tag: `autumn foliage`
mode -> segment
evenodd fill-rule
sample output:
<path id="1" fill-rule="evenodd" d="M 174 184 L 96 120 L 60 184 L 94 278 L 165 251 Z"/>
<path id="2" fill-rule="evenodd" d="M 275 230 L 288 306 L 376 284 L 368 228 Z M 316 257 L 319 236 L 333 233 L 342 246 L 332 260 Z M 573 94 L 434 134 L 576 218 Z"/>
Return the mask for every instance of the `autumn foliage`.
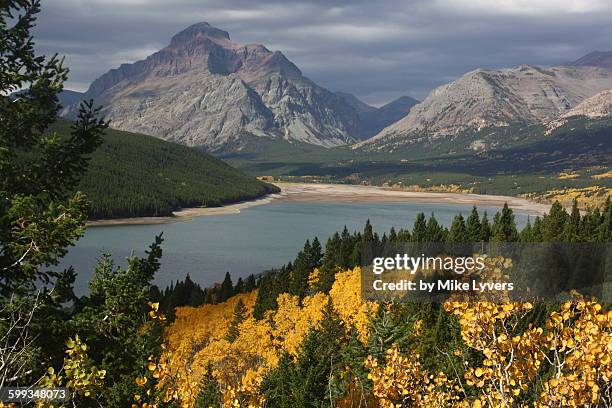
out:
<path id="1" fill-rule="evenodd" d="M 361 399 L 382 407 L 432 407 L 599 406 L 609 403 L 612 384 L 612 311 L 607 311 L 598 303 L 575 294 L 572 298 L 562 303 L 543 320 L 543 324 L 528 323 L 536 307 L 530 303 L 481 301 L 471 302 L 450 300 L 443 304 L 443 309 L 457 320 L 464 348 L 453 353 L 463 359 L 463 368 L 450 365 L 447 370 L 432 373 L 426 368 L 415 351 L 393 343 L 380 359 L 370 354 L 362 363 L 370 383 Z M 375 333 L 372 329 L 372 322 L 379 305 L 364 302 L 360 295 L 360 269 L 339 272 L 329 294 L 319 292 L 300 300 L 297 296 L 282 293 L 278 299 L 278 308 L 267 312 L 263 319 L 257 320 L 251 316 L 257 292 L 235 296 L 222 304 L 177 308 L 175 322 L 167 329 L 165 350 L 160 361 L 152 364 L 151 369 L 160 380 L 156 388 L 164 391 L 162 400 L 179 402 L 184 407 L 194 407 L 201 383 L 209 365 L 221 396 L 220 405 L 224 407 L 251 407 L 274 406 L 274 401 L 267 401 L 261 387 L 266 375 L 277 366 L 283 353 L 288 353 L 294 360 L 299 357 L 303 341 L 309 332 L 320 325 L 325 305 L 330 301 L 342 324 L 357 329 L 359 339 L 365 346 Z M 247 314 L 239 325 L 237 338 L 230 343 L 226 338 L 236 304 L 240 301 L 246 306 Z M 421 337 L 422 321 L 403 328 L 415 338 Z M 345 399 L 339 398 L 336 406 L 342 406 Z"/>

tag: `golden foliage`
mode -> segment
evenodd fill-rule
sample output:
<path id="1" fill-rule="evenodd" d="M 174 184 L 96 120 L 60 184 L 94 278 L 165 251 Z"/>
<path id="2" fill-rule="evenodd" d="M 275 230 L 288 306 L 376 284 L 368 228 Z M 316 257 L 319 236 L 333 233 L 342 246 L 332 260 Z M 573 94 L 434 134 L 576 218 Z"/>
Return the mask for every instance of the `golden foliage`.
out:
<path id="1" fill-rule="evenodd" d="M 442 371 L 436 375 L 431 375 L 424 370 L 418 360 L 419 355 L 404 356 L 400 352 L 398 346 L 394 344 L 386 353 L 385 365 L 380 365 L 376 359 L 369 355 L 365 362 L 365 367 L 370 370 L 368 378 L 372 380 L 374 396 L 378 398 L 379 405 L 383 408 L 391 408 L 407 406 L 428 408 L 433 407 L 444 407 L 459 399 L 458 393 L 459 389 L 455 384 L 455 380 L 449 380 Z"/>
<path id="2" fill-rule="evenodd" d="M 278 308 L 274 311 L 268 311 L 263 319 L 257 320 L 252 317 L 257 291 L 232 297 L 226 302 L 214 305 L 205 305 L 197 308 L 181 307 L 176 309 L 176 318 L 166 333 L 166 348 L 160 361 L 153 367 L 161 381 L 160 388 L 166 388 L 165 399 L 179 401 L 183 407 L 192 407 L 197 396 L 199 383 L 209 364 L 213 364 L 213 375 L 221 387 L 224 406 L 256 407 L 264 405 L 264 401 L 259 391 L 263 376 L 271 369 L 276 367 L 283 351 L 297 357 L 303 340 L 311 329 L 318 326 L 323 316 L 324 307 L 330 301 L 345 325 L 355 327 L 361 340 L 365 343 L 368 337 L 368 323 L 376 305 L 363 302 L 360 295 L 360 268 L 356 269 L 338 273 L 330 294 L 319 293 L 301 298 L 288 294 L 281 294 L 277 299 Z M 241 298 L 247 310 L 247 318 L 238 326 L 239 334 L 234 342 L 227 341 L 226 335 L 237 301 Z"/>
<path id="3" fill-rule="evenodd" d="M 465 301 L 455 297 L 443 305 L 445 310 L 457 318 L 463 343 L 479 357 L 474 365 L 464 361 L 465 366 L 460 378 L 455 370 L 436 373 L 428 372 L 422 365 L 417 354 L 394 345 L 386 351 L 384 359 L 379 360 L 371 356 L 363 362 L 373 384 L 371 394 L 359 397 L 370 401 L 374 398 L 380 407 L 503 407 L 524 406 L 524 399 L 528 394 L 536 407 L 597 405 L 604 401 L 608 404 L 612 380 L 612 312 L 603 310 L 600 304 L 576 295 L 551 314 L 541 327 L 523 323 L 534 307 L 530 303 L 510 301 L 502 297 L 493 301 Z M 209 366 L 220 387 L 224 407 L 263 407 L 266 403 L 260 389 L 264 376 L 278 364 L 280 356 L 285 352 L 296 357 L 308 332 L 320 324 L 325 306 L 330 302 L 345 326 L 356 328 L 361 343 L 367 344 L 371 329 L 370 320 L 379 305 L 362 301 L 360 285 L 360 268 L 338 272 L 330 294 L 317 293 L 302 299 L 289 294 L 281 294 L 277 299 L 278 309 L 267 312 L 261 321 L 251 317 L 258 292 L 238 295 L 221 304 L 177 308 L 175 321 L 167 328 L 165 349 L 159 361 L 149 360 L 148 369 L 159 380 L 158 387 L 163 393 L 163 401 L 176 401 L 183 407 L 193 407 L 200 382 Z M 238 326 L 239 335 L 231 343 L 226 337 L 235 306 L 240 298 L 247 309 L 245 320 Z M 503 276 L 503 270 L 511 267 L 511 260 L 493 256 L 485 261 L 493 276 Z M 418 320 L 406 327 L 415 338 L 423 333 L 424 321 Z M 145 388 L 147 380 L 143 377 L 135 382 Z M 457 350 L 455 356 L 464 356 L 463 351 Z"/>

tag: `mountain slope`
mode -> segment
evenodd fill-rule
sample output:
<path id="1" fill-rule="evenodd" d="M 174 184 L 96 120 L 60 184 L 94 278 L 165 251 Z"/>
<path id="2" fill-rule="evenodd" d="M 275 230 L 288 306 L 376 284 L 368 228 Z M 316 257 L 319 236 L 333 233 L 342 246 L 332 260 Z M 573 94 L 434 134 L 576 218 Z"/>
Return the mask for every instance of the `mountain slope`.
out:
<path id="1" fill-rule="evenodd" d="M 603 52 L 599 51 L 594 51 L 582 57 L 577 60 L 566 65 L 571 66 L 592 66 L 605 68 L 612 69 L 612 51 Z"/>
<path id="2" fill-rule="evenodd" d="M 441 138 L 453 139 L 467 132 L 479 132 L 487 129 L 502 128 L 509 128 L 513 126 L 528 126 L 548 121 L 572 108 L 585 99 L 603 90 L 612 88 L 612 70 L 595 67 L 555 67 L 547 69 L 524 65 L 512 69 L 496 70 L 486 70 L 480 69 L 466 74 L 457 80 L 438 88 L 431 92 L 423 102 L 413 107 L 408 115 L 394 124 L 386 128 L 373 138 L 362 143 L 359 147 L 382 149 L 391 149 L 404 145 L 418 143 L 426 144 Z M 504 143 L 504 139 L 497 142 Z"/>
<path id="3" fill-rule="evenodd" d="M 378 108 L 366 104 L 350 93 L 336 92 L 336 95 L 341 97 L 356 110 L 359 117 L 359 125 L 357 131 L 357 137 L 362 140 L 367 139 L 375 135 L 383 129 L 401 119 L 407 115 L 412 106 L 416 105 L 419 101 L 408 96 L 402 96 Z"/>
<path id="4" fill-rule="evenodd" d="M 84 192 L 93 205 L 89 215 L 93 218 L 108 218 L 142 216 L 164 216 L 171 215 L 172 211 L 182 207 L 215 206 L 259 197 L 269 193 L 279 191 L 276 187 L 259 181 L 209 155 L 191 148 L 163 141 L 150 136 L 108 129 L 105 134 L 103 144 L 93 153 L 88 170 L 81 181 L 78 189 Z M 61 119 L 51 129 L 61 135 L 69 134 L 70 123 Z"/>
<path id="5" fill-rule="evenodd" d="M 597 119 L 609 117 L 612 117 L 612 90 L 605 90 L 583 101 L 548 124 L 549 132 L 567 123 L 571 118 L 578 117 L 583 117 L 589 119 Z"/>
<path id="6" fill-rule="evenodd" d="M 367 139 L 377 134 L 386 127 L 398 121 L 406 116 L 409 112 L 411 108 L 419 103 L 419 101 L 408 96 L 403 96 L 386 104 L 372 112 L 367 112 L 360 115 L 360 120 L 359 135 L 361 139 Z"/>
<path id="7" fill-rule="evenodd" d="M 106 73 L 92 83 L 85 95 L 105 107 L 103 112 L 117 129 L 139 132 L 191 146 L 203 146 L 215 150 L 230 142 L 234 145 L 244 135 L 300 141 L 325 146 L 335 146 L 353 142 L 358 119 L 356 111 L 342 99 L 304 77 L 299 69 L 280 52 L 273 52 L 258 44 L 240 44 L 232 41 L 228 33 L 203 22 L 187 28 L 174 36 L 167 47 L 136 63 L 123 65 Z M 75 109 L 73 105 L 62 113 L 67 116 L 74 115 Z"/>

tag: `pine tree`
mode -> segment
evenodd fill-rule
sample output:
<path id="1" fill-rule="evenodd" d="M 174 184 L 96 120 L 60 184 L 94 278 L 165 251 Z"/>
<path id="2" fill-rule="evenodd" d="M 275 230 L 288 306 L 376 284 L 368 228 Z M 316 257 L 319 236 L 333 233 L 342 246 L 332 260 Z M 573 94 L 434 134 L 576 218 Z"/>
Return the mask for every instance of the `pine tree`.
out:
<path id="1" fill-rule="evenodd" d="M 312 270 L 313 270 L 316 264 L 313 258 L 314 250 L 309 240 L 306 240 L 303 250 L 299 252 L 293 264 L 293 268 L 291 269 L 290 286 L 290 293 L 301 297 L 305 296 L 308 289 L 308 279 Z M 320 244 L 318 254 L 320 255 Z"/>
<path id="2" fill-rule="evenodd" d="M 248 293 L 256 289 L 257 287 L 257 283 L 254 275 L 252 274 L 251 274 L 246 278 L 245 283 L 245 293 Z"/>
<path id="3" fill-rule="evenodd" d="M 98 111 L 90 101 L 81 105 L 77 119 L 73 124 L 69 136 L 60 138 L 49 129 L 56 121 L 60 106 L 58 99 L 68 72 L 60 58 L 37 55 L 32 34 L 36 17 L 40 10 L 40 0 L 5 0 L 0 5 L 0 330 L 5 346 L 15 340 L 6 336 L 7 328 L 14 321 L 9 311 L 25 314 L 26 310 L 15 310 L 10 304 L 30 306 L 36 304 L 46 312 L 34 315 L 23 332 L 24 336 L 11 347 L 2 347 L 2 378 L 7 380 L 4 385 L 32 384 L 42 376 L 49 363 L 60 369 L 63 358 L 64 343 L 70 334 L 68 325 L 75 302 L 73 287 L 76 274 L 72 268 L 58 270 L 57 266 L 69 248 L 84 233 L 89 205 L 85 195 L 74 192 L 88 165 L 90 155 L 102 143 L 102 135 L 108 124 L 97 118 Z"/>
<path id="4" fill-rule="evenodd" d="M 245 283 L 241 277 L 240 276 L 234 288 L 234 292 L 235 294 L 244 293 L 245 291 Z"/>
<path id="5" fill-rule="evenodd" d="M 466 221 L 466 225 L 468 237 L 469 242 L 476 243 L 474 242 L 479 242 L 483 239 L 482 232 L 482 226 L 480 221 L 478 211 L 475 205 L 472 209 L 470 214 Z"/>
<path id="6" fill-rule="evenodd" d="M 557 241 L 562 241 L 564 229 L 568 216 L 567 212 L 559 202 L 555 201 L 551 207 L 549 213 L 543 217 L 543 239 L 548 242 Z"/>
<path id="7" fill-rule="evenodd" d="M 455 243 L 462 243 L 469 242 L 469 237 L 468 233 L 463 216 L 459 213 L 453 220 L 448 236 L 448 241 Z"/>
<path id="8" fill-rule="evenodd" d="M 518 242 L 533 242 L 533 229 L 532 227 L 530 218 L 528 216 L 527 222 L 525 227 L 520 231 L 518 240 L 520 241 Z"/>
<path id="9" fill-rule="evenodd" d="M 599 229 L 598 230 L 598 234 L 597 241 L 600 242 L 607 243 L 612 242 L 612 200 L 610 196 L 608 196 L 604 205 L 602 209 L 602 215 Z"/>
<path id="10" fill-rule="evenodd" d="M 264 382 L 263 389 L 270 407 L 316 407 L 329 406 L 339 396 L 334 392 L 339 389 L 330 381 L 341 368 L 339 356 L 343 341 L 346 336 L 341 320 L 334 311 L 329 302 L 324 310 L 324 314 L 319 328 L 310 331 L 305 339 L 295 364 L 292 364 L 290 357 L 282 357 L 278 367 L 268 377 Z"/>
<path id="11" fill-rule="evenodd" d="M 335 274 L 338 267 L 342 262 L 341 251 L 341 240 L 340 235 L 336 232 L 326 243 L 324 255 L 321 263 L 319 280 L 317 284 L 316 290 L 321 292 L 328 293 L 332 286 L 335 278 Z"/>
<path id="12" fill-rule="evenodd" d="M 491 238 L 492 233 L 490 224 L 488 220 L 487 213 L 485 210 L 481 221 L 481 226 L 480 237 L 479 241 L 488 242 Z"/>
<path id="13" fill-rule="evenodd" d="M 199 388 L 198 395 L 195 402 L 195 408 L 221 408 L 221 404 L 222 400 L 219 385 L 213 376 L 211 363 L 206 367 L 206 371 L 200 383 Z"/>
<path id="14" fill-rule="evenodd" d="M 501 212 L 496 214 L 492 228 L 492 240 L 496 242 L 515 242 L 518 238 L 518 232 L 516 227 L 515 218 L 512 210 L 508 206 L 506 202 Z"/>
<path id="15" fill-rule="evenodd" d="M 573 243 L 581 241 L 580 230 L 580 226 L 581 218 L 580 211 L 578 207 L 577 200 L 574 200 L 572 207 L 571 213 L 567 218 L 563 229 L 562 236 L 562 241 Z"/>
<path id="16" fill-rule="evenodd" d="M 234 288 L 230 273 L 226 272 L 225 276 L 220 288 L 219 298 L 218 302 L 222 302 L 228 299 L 234 295 Z"/>
<path id="17" fill-rule="evenodd" d="M 397 234 L 394 227 L 391 227 L 389 234 L 388 240 L 390 243 L 394 243 L 397 242 L 398 239 Z"/>
<path id="18" fill-rule="evenodd" d="M 444 241 L 446 235 L 444 229 L 438 222 L 433 213 L 432 213 L 427 223 L 426 230 L 426 239 L 425 237 L 426 242 L 436 243 Z"/>
<path id="19" fill-rule="evenodd" d="M 415 220 L 411 236 L 413 242 L 427 242 L 427 228 L 426 219 L 424 213 L 420 212 L 417 216 L 416 220 Z"/>
<path id="20" fill-rule="evenodd" d="M 239 299 L 234 308 L 232 320 L 228 329 L 226 336 L 226 340 L 230 342 L 234 341 L 238 338 L 239 334 L 239 326 L 246 318 L 247 310 L 242 300 L 243 299 Z"/>

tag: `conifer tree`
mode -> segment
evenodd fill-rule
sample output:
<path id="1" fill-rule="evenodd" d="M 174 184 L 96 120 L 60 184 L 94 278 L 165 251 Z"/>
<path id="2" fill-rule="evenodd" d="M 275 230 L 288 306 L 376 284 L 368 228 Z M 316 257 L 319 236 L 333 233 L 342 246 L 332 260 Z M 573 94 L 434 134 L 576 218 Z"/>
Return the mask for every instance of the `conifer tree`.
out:
<path id="1" fill-rule="evenodd" d="M 391 227 L 389 234 L 388 240 L 390 243 L 394 243 L 398 240 L 396 231 L 394 227 Z"/>
<path id="2" fill-rule="evenodd" d="M 414 224 L 411 236 L 413 242 L 425 242 L 427 239 L 427 228 L 426 219 L 424 213 L 420 212 L 417 216 Z"/>
<path id="3" fill-rule="evenodd" d="M 334 386 L 330 380 L 335 377 L 334 373 L 341 369 L 339 356 L 343 341 L 346 335 L 341 321 L 329 302 L 324 310 L 324 314 L 319 328 L 312 330 L 305 339 L 295 364 L 291 363 L 291 358 L 287 356 L 282 357 L 278 367 L 270 374 L 264 383 L 263 389 L 270 407 L 315 407 L 330 406 L 338 396 L 337 392 L 339 388 Z"/>
<path id="4" fill-rule="evenodd" d="M 251 292 L 257 288 L 257 283 L 254 275 L 252 274 L 251 274 L 246 278 L 245 283 L 245 293 Z"/>
<path id="5" fill-rule="evenodd" d="M 426 230 L 426 236 L 425 240 L 432 243 L 443 242 L 445 238 L 445 231 L 443 227 L 439 224 L 433 213 L 432 213 L 427 223 Z"/>
<path id="6" fill-rule="evenodd" d="M 564 229 L 568 216 L 567 212 L 559 202 L 555 201 L 551 207 L 549 213 L 543 217 L 543 240 L 549 242 L 562 240 Z"/>
<path id="7" fill-rule="evenodd" d="M 478 242 L 483 239 L 482 232 L 482 227 L 479 216 L 476 206 L 475 205 L 472 209 L 470 214 L 466 222 L 466 226 L 468 237 L 469 242 Z"/>
<path id="8" fill-rule="evenodd" d="M 198 395 L 195 402 L 195 408 L 221 408 L 221 394 L 219 389 L 219 385 L 213 376 L 211 363 L 206 367 L 206 371 L 200 383 L 199 388 Z"/>
<path id="9" fill-rule="evenodd" d="M 469 241 L 469 237 L 468 233 L 463 216 L 459 214 L 454 217 L 448 236 L 448 241 L 455 243 L 464 243 Z"/>
<path id="10" fill-rule="evenodd" d="M 220 288 L 219 298 L 218 302 L 222 302 L 228 299 L 234 295 L 234 288 L 230 273 L 226 272 L 225 276 Z"/>
<path id="11" fill-rule="evenodd" d="M 3 386 L 32 384 L 44 373 L 46 363 L 55 364 L 54 357 L 63 358 L 64 343 L 71 334 L 65 331 L 75 299 L 73 288 L 76 272 L 71 268 L 58 270 L 57 266 L 71 245 L 83 234 L 89 205 L 85 195 L 74 191 L 88 166 L 89 156 L 101 143 L 107 123 L 97 118 L 98 112 L 91 101 L 81 105 L 76 122 L 72 125 L 70 135 L 62 138 L 50 131 L 50 126 L 56 121 L 60 105 L 58 97 L 68 72 L 60 58 L 37 55 L 31 33 L 40 9 L 40 0 L 6 0 L 0 3 L 0 336 L 4 345 L 1 352 Z M 35 313 L 17 339 L 7 334 L 13 321 L 10 312 L 20 313 L 44 308 L 45 313 Z"/>
<path id="12" fill-rule="evenodd" d="M 612 242 L 612 200 L 610 196 L 608 196 L 604 205 L 602 209 L 602 215 L 599 229 L 598 230 L 598 237 L 597 241 L 600 242 L 607 243 Z"/>
<path id="13" fill-rule="evenodd" d="M 516 227 L 515 218 L 512 210 L 508 206 L 506 202 L 501 212 L 496 214 L 492 228 L 492 240 L 496 242 L 515 242 L 518 238 L 518 232 Z"/>
<path id="14" fill-rule="evenodd" d="M 229 342 L 234 342 L 239 335 L 239 326 L 246 318 L 247 310 L 242 300 L 243 299 L 239 299 L 234 308 L 233 315 L 226 337 Z"/>
<path id="15" fill-rule="evenodd" d="M 491 228 L 486 211 L 484 211 L 481 222 L 480 241 L 488 242 L 491 238 L 492 233 Z"/>
<path id="16" fill-rule="evenodd" d="M 580 223 L 581 219 L 580 210 L 579 211 L 577 200 L 574 200 L 572 207 L 571 213 L 566 219 L 562 234 L 562 241 L 572 243 L 581 241 L 580 230 Z"/>

